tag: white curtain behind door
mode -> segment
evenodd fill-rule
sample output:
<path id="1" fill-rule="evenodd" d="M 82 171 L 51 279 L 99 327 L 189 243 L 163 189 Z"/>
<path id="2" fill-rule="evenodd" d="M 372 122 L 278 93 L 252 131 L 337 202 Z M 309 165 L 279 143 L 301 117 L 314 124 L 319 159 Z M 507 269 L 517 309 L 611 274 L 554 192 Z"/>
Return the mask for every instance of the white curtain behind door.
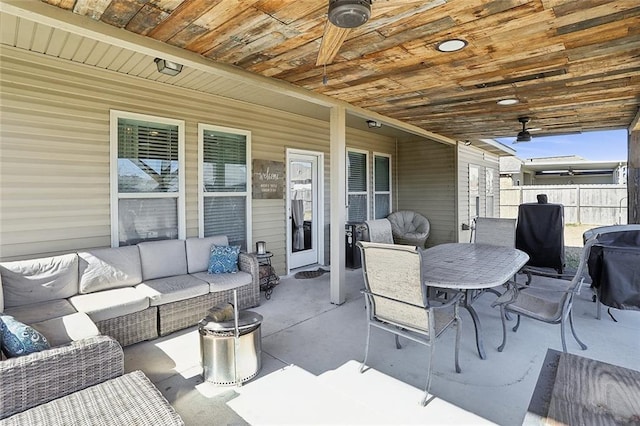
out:
<path id="1" fill-rule="evenodd" d="M 293 222 L 293 250 L 304 250 L 304 229 L 303 225 L 304 219 L 304 207 L 303 200 L 291 200 L 291 207 Z"/>

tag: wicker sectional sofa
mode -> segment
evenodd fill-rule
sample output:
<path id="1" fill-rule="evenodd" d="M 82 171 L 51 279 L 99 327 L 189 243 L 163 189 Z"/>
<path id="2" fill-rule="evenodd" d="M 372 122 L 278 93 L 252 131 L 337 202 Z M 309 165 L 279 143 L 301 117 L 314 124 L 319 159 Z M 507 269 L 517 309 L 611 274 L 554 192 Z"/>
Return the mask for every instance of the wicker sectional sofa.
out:
<path id="1" fill-rule="evenodd" d="M 118 342 L 107 336 L 98 336 L 79 340 L 66 345 L 6 360 L 0 362 L 0 426 L 101 424 L 112 425 L 184 425 L 183 421 L 157 389 L 140 370 L 124 374 L 124 354 Z"/>
<path id="2" fill-rule="evenodd" d="M 233 290 L 237 288 L 239 309 L 258 306 L 260 299 L 258 263 L 254 254 L 240 253 L 238 261 L 239 273 L 207 274 L 211 246 L 229 245 L 226 235 L 213 237 L 144 242 L 131 246 L 90 250 L 45 258 L 0 263 L 0 311 L 30 325 L 48 338 L 53 346 L 99 334 L 111 336 L 124 346 L 151 339 L 194 325 L 205 316 L 208 309 L 220 303 L 232 301 Z"/>

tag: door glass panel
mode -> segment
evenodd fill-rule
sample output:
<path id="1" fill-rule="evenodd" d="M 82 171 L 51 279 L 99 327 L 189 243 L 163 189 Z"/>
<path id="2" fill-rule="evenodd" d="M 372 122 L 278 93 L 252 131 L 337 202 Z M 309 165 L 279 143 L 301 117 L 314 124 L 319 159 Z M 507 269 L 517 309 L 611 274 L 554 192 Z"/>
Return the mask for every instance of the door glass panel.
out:
<path id="1" fill-rule="evenodd" d="M 301 251 L 313 249 L 312 233 L 313 213 L 313 202 L 314 198 L 312 181 L 313 175 L 313 163 L 309 161 L 293 160 L 290 163 L 290 183 L 291 192 L 290 196 L 291 204 L 291 225 L 292 249 L 293 253 Z"/>

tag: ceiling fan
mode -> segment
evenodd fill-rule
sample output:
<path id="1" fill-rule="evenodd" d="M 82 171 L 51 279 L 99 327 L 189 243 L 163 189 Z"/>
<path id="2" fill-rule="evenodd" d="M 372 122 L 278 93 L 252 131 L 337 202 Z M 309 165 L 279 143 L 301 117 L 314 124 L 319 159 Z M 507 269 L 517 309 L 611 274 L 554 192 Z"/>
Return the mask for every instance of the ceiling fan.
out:
<path id="1" fill-rule="evenodd" d="M 326 23 L 316 63 L 316 65 L 326 65 L 331 64 L 349 33 L 352 29 L 361 26 L 367 22 L 371 16 L 373 0 L 329 0 L 328 11 L 328 20 Z M 424 7 L 432 7 L 441 3 L 441 1 L 407 0 L 375 0 L 375 3 L 380 3 L 381 8 L 396 7 L 407 5 L 420 4 Z"/>
<path id="2" fill-rule="evenodd" d="M 519 117 L 518 120 L 522 125 L 522 131 L 520 131 L 517 135 L 516 140 L 512 143 L 530 142 L 532 138 L 531 134 L 530 133 L 528 129 L 527 131 L 526 125 L 530 122 L 530 118 L 528 117 Z"/>
<path id="3" fill-rule="evenodd" d="M 324 32 L 316 63 L 316 65 L 326 65 L 331 63 L 351 29 L 362 25 L 367 22 L 371 15 L 372 0 L 329 0 L 328 20 L 325 26 Z"/>

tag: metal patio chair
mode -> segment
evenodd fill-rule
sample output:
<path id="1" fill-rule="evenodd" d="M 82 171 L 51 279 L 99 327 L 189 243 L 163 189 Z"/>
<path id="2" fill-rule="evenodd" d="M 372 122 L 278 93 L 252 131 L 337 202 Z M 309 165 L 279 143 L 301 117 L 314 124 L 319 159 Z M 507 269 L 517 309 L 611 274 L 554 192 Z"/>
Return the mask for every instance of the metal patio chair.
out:
<path id="1" fill-rule="evenodd" d="M 456 372 L 460 372 L 458 357 L 460 336 L 460 321 L 458 313 L 458 302 L 463 295 L 459 294 L 441 305 L 431 305 L 427 295 L 427 287 L 422 284 L 422 260 L 421 251 L 413 246 L 387 244 L 367 242 L 358 242 L 361 252 L 365 288 L 363 292 L 365 296 L 367 315 L 367 335 L 364 359 L 359 372 L 364 373 L 370 347 L 371 328 L 375 327 L 395 335 L 396 348 L 401 349 L 399 336 L 430 347 L 424 398 L 421 403 L 425 406 L 429 397 L 432 363 L 435 351 L 435 340 L 450 326 L 456 326 L 455 363 Z"/>
<path id="2" fill-rule="evenodd" d="M 472 222 L 470 242 L 478 244 L 487 244 L 515 248 L 516 220 L 507 218 L 477 217 Z M 466 292 L 469 300 L 465 302 L 470 304 L 481 295 L 486 292 L 492 293 L 499 297 L 502 293 L 492 288 Z"/>
<path id="3" fill-rule="evenodd" d="M 473 222 L 472 227 L 471 242 L 482 244 L 487 244 L 510 247 L 515 247 L 516 225 L 516 220 L 507 218 L 476 217 Z"/>
<path id="4" fill-rule="evenodd" d="M 532 319 L 552 324 L 559 324 L 561 329 L 561 336 L 563 351 L 567 353 L 565 334 L 566 322 L 569 321 L 572 334 L 583 351 L 588 347 L 578 338 L 573 322 L 572 308 L 574 296 L 578 294 L 587 272 L 587 264 L 591 247 L 597 241 L 593 239 L 588 241 L 583 248 L 581 255 L 580 262 L 575 275 L 559 274 L 548 274 L 548 279 L 544 282 L 538 282 L 530 286 L 518 284 L 514 282 L 509 282 L 509 289 L 492 304 L 492 306 L 500 306 L 503 332 L 503 339 L 501 345 L 497 348 L 500 352 L 505 348 L 507 338 L 505 313 L 512 313 L 517 315 L 517 321 L 513 329 L 514 333 L 519 328 L 521 315 Z M 543 275 L 540 271 L 537 275 Z M 571 277 L 571 281 L 566 280 Z"/>

